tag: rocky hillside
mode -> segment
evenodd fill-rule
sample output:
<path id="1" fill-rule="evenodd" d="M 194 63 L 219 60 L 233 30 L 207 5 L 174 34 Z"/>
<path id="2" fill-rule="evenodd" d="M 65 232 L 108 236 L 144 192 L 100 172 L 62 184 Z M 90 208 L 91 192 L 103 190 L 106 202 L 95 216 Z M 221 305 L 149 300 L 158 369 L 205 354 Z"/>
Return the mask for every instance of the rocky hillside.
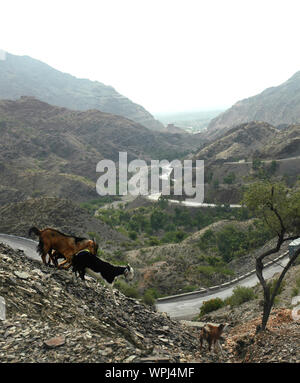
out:
<path id="1" fill-rule="evenodd" d="M 190 155 L 189 158 L 203 160 L 205 164 L 205 202 L 240 203 L 242 196 L 242 189 L 243 185 L 256 180 L 270 178 L 283 179 L 291 186 L 295 185 L 300 169 L 300 164 L 299 160 L 300 152 L 300 125 L 288 125 L 282 129 L 278 129 L 268 123 L 262 122 L 251 122 L 235 126 L 205 145 L 195 154 Z"/>
<path id="2" fill-rule="evenodd" d="M 284 83 L 278 86 L 269 88 L 265 90 L 261 93 L 255 96 L 239 101 L 229 109 L 212 120 L 208 126 L 207 134 L 210 140 L 222 134 L 234 126 L 243 123 L 253 121 L 263 121 L 276 126 L 291 124 L 300 124 L 300 70 Z"/>
<path id="3" fill-rule="evenodd" d="M 208 164 L 227 161 L 250 160 L 255 156 L 263 157 L 267 146 L 271 152 L 271 150 L 276 150 L 275 140 L 276 138 L 276 143 L 280 141 L 281 145 L 285 145 L 286 141 L 282 142 L 279 138 L 284 134 L 269 124 L 262 122 L 251 122 L 236 126 L 225 133 L 221 137 L 216 139 L 202 148 L 194 157 L 197 159 L 205 160 Z M 300 135 L 300 125 L 298 128 L 298 135 Z M 270 158 L 274 158 L 270 152 Z M 300 146 L 299 148 L 299 155 L 300 153 Z"/>
<path id="4" fill-rule="evenodd" d="M 155 159 L 169 157 L 178 158 L 197 145 L 197 141 L 188 135 L 171 134 L 154 132 L 128 119 L 94 110 L 83 112 L 56 107 L 30 97 L 23 97 L 16 101 L 0 101 L 0 166 L 1 174 L 0 197 L 0 204 L 15 201 L 19 201 L 28 197 L 47 196 L 56 196 L 64 198 L 71 198 L 76 201 L 94 199 L 98 197 L 95 188 L 95 183 L 99 175 L 96 171 L 96 165 L 102 158 L 118 161 L 119 152 L 127 152 L 129 161 L 136 158 Z"/>
<path id="5" fill-rule="evenodd" d="M 157 130 L 164 131 L 164 126 L 159 121 L 155 120 L 153 116 L 141 106 L 133 102 L 120 94 L 112 87 L 96 81 L 91 81 L 87 79 L 80 79 L 57 70 L 42 62 L 27 56 L 18 56 L 6 53 L 5 60 L 0 60 L 0 99 L 8 99 L 15 100 L 23 96 L 32 96 L 53 105 L 64 107 L 75 110 L 83 110 L 94 109 L 128 118 L 152 130 Z"/>
<path id="6" fill-rule="evenodd" d="M 123 362 L 127 363 L 158 362 L 234 363 L 239 362 L 300 362 L 299 347 L 299 321 L 292 321 L 290 308 L 278 307 L 272 311 L 267 332 L 256 335 L 255 330 L 260 321 L 261 308 L 256 301 L 248 302 L 233 310 L 228 306 L 203 319 L 217 323 L 227 322 L 230 326 L 221 339 L 223 355 L 208 351 L 206 343 L 202 352 L 199 351 L 199 329 L 196 322 L 192 327 L 188 323 L 171 320 L 166 314 L 158 313 L 136 300 L 128 298 L 116 290 L 114 292 L 118 305 L 115 305 L 109 291 L 90 278 L 84 283 L 80 280 L 74 280 L 71 271 L 53 269 L 43 265 L 38 261 L 28 259 L 21 250 L 15 251 L 0 243 L 0 295 L 5 302 L 6 310 L 6 317 L 0 316 L 0 363 L 32 362 L 37 363 L 53 362 L 74 363 L 94 362 L 100 363 Z"/>
<path id="7" fill-rule="evenodd" d="M 13 203 L 1 206 L 0 211 L 1 220 L 0 225 L 0 232 L 24 237 L 28 237 L 28 231 L 31 226 L 37 226 L 38 228 L 53 227 L 67 234 L 73 234 L 80 237 L 96 237 L 101 249 L 106 249 L 108 246 L 110 250 L 120 247 L 120 242 L 129 241 L 129 239 L 111 228 L 100 220 L 91 216 L 87 211 L 79 207 L 70 200 L 66 200 L 48 197 L 49 198 L 31 199 L 24 202 Z"/>
<path id="8" fill-rule="evenodd" d="M 252 219 L 243 222 L 232 220 L 221 220 L 208 226 L 190 235 L 180 243 L 173 243 L 157 246 L 144 247 L 140 249 L 131 250 L 126 253 L 127 260 L 135 267 L 139 290 L 144 291 L 152 288 L 161 296 L 172 295 L 217 285 L 227 282 L 234 279 L 239 276 L 251 271 L 255 268 L 255 256 L 273 247 L 277 239 L 268 241 L 263 247 L 259 247 L 248 252 L 247 254 L 236 257 L 229 261 L 222 261 L 218 252 L 217 248 L 208 248 L 204 249 L 199 246 L 204 240 L 204 236 L 206 232 L 212 232 L 215 234 L 227 227 L 233 227 L 247 232 L 254 229 L 254 222 Z M 287 245 L 283 245 L 281 252 L 287 251 Z M 270 257 L 270 260 L 278 256 L 278 254 Z"/>
<path id="9" fill-rule="evenodd" d="M 43 265 L 38 261 L 27 259 L 21 251 L 16 252 L 0 244 L 0 294 L 6 301 L 6 320 L 0 320 L 0 362 L 7 362 L 123 362 L 166 361 L 171 362 L 192 360 L 198 347 L 196 333 L 163 315 L 116 291 L 117 306 L 115 306 L 109 291 L 90 278 L 85 284 L 80 280 L 72 281 L 72 271 L 55 270 Z"/>
<path id="10" fill-rule="evenodd" d="M 292 299 L 295 298 L 295 288 L 299 292 L 300 270 L 299 264 L 290 269 L 287 273 L 283 282 L 280 294 L 276 297 L 274 306 L 269 319 L 266 332 L 256 334 L 257 327 L 261 324 L 263 290 L 259 284 L 253 288 L 256 298 L 252 300 L 235 307 L 227 306 L 202 316 L 200 320 L 207 322 L 221 323 L 225 321 L 232 326 L 226 341 L 225 346 L 230 355 L 234 354 L 233 360 L 244 363 L 299 363 L 300 359 L 300 329 L 299 310 L 297 321 L 291 312 L 297 304 L 292 305 Z M 277 280 L 279 273 L 273 276 L 272 280 Z"/>

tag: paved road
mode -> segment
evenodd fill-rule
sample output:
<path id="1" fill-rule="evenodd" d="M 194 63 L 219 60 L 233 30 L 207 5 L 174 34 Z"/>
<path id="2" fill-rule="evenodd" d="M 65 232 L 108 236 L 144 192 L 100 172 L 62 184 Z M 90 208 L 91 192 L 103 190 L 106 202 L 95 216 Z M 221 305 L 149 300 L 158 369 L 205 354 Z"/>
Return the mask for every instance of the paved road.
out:
<path id="1" fill-rule="evenodd" d="M 176 319 L 182 319 L 189 320 L 199 314 L 199 310 L 203 302 L 210 299 L 220 297 L 218 298 L 224 299 L 232 295 L 233 289 L 237 286 L 241 286 L 252 287 L 259 283 L 257 276 L 254 274 L 246 278 L 229 287 L 218 290 L 213 292 L 209 292 L 196 295 L 174 298 L 169 301 L 163 302 L 157 302 L 156 305 L 157 310 L 161 312 L 167 312 L 171 318 Z M 279 265 L 285 266 L 288 261 L 288 255 L 277 262 L 280 264 L 274 264 L 269 267 L 265 269 L 263 274 L 266 279 L 271 278 L 275 273 L 280 272 L 283 268 Z"/>
<path id="2" fill-rule="evenodd" d="M 252 275 L 236 284 L 218 291 L 205 293 L 205 295 L 201 294 L 197 296 L 189 296 L 173 298 L 169 301 L 163 302 L 157 302 L 156 306 L 158 311 L 162 312 L 166 312 L 174 319 L 184 319 L 189 320 L 199 313 L 199 309 L 203 302 L 203 301 L 217 297 L 224 299 L 232 294 L 233 288 L 237 285 L 251 287 L 257 284 L 258 282 L 256 275 Z M 41 258 L 36 251 L 37 242 L 29 239 L 12 235 L 0 234 L 0 241 L 8 245 L 14 249 L 21 249 L 30 258 L 42 261 Z M 269 278 L 282 269 L 277 263 L 265 269 L 264 274 L 265 278 Z M 284 266 L 288 261 L 288 255 L 286 257 L 280 260 L 279 263 Z"/>
<path id="3" fill-rule="evenodd" d="M 25 238 L 12 235 L 4 234 L 0 234 L 0 242 L 2 242 L 8 245 L 14 249 L 18 249 L 23 250 L 26 255 L 30 258 L 34 259 L 39 260 L 41 261 L 41 257 L 38 253 L 37 255 L 36 249 L 38 242 Z"/>

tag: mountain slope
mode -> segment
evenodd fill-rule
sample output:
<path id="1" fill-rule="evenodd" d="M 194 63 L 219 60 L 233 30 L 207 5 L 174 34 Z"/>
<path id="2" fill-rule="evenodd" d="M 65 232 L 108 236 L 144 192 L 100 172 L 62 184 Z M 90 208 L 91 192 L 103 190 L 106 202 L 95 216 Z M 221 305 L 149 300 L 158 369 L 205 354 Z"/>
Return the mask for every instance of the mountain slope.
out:
<path id="1" fill-rule="evenodd" d="M 300 171 L 300 124 L 296 125 L 289 125 L 282 129 L 278 129 L 268 123 L 255 121 L 235 126 L 205 145 L 195 154 L 189 157 L 195 159 L 204 160 L 205 166 L 205 202 L 236 203 L 240 203 L 243 191 L 243 185 L 262 179 L 271 179 L 274 181 L 284 180 L 291 186 L 295 185 Z"/>
<path id="2" fill-rule="evenodd" d="M 230 108 L 211 121 L 208 127 L 207 136 L 212 139 L 221 134 L 222 134 L 233 126 L 250 121 L 263 121 L 276 126 L 289 124 L 300 123 L 300 70 L 284 83 L 276 87 L 272 87 L 265 90 L 261 93 L 255 96 L 239 101 Z"/>
<path id="3" fill-rule="evenodd" d="M 127 152 L 129 161 L 136 158 L 151 159 L 161 159 L 170 157 L 177 158 L 184 155 L 187 151 L 195 149 L 198 140 L 188 134 L 184 135 L 154 132 L 137 123 L 123 117 L 101 112 L 97 110 L 81 111 L 74 111 L 64 108 L 56 107 L 31 97 L 21 97 L 18 101 L 4 100 L 0 101 L 0 164 L 1 170 L 0 203 L 5 203 L 30 197 L 43 196 L 56 196 L 79 201 L 97 198 L 95 183 L 99 175 L 96 171 L 96 165 L 102 159 L 110 159 L 118 162 L 120 152 Z"/>
<path id="4" fill-rule="evenodd" d="M 39 228 L 53 227 L 67 234 L 72 234 L 81 237 L 96 237 L 97 241 L 101 241 L 101 249 L 106 248 L 106 242 L 111 243 L 110 248 L 118 247 L 120 243 L 128 240 L 125 236 L 111 228 L 99 219 L 93 217 L 85 210 L 81 208 L 69 200 L 47 197 L 49 198 L 29 199 L 24 202 L 11 203 L 6 205 L 0 206 L 0 214 L 1 218 L 0 229 L 1 233 L 11 234 L 24 237 L 28 237 L 28 231 L 30 227 L 35 226 Z"/>
<path id="5" fill-rule="evenodd" d="M 0 60 L 0 99 L 8 99 L 15 100 L 22 96 L 33 96 L 50 104 L 69 108 L 75 110 L 80 110 L 97 109 L 103 112 L 119 115 L 128 118 L 145 126 L 150 129 L 163 131 L 164 127 L 159 121 L 155 120 L 153 116 L 141 106 L 121 95 L 112 87 L 96 81 L 92 81 L 85 79 L 79 79 L 75 77 L 57 70 L 42 62 L 27 56 L 18 56 L 7 53 L 5 60 Z"/>
<path id="6" fill-rule="evenodd" d="M 207 161 L 207 163 L 235 162 L 247 159 L 251 161 L 254 157 L 262 159 L 276 160 L 300 156 L 300 124 L 289 125 L 282 129 L 278 129 L 268 123 L 251 121 L 253 122 L 240 124 L 224 132 L 222 136 L 218 137 L 211 142 L 207 144 L 198 152 L 194 156 L 195 159 L 202 159 Z"/>

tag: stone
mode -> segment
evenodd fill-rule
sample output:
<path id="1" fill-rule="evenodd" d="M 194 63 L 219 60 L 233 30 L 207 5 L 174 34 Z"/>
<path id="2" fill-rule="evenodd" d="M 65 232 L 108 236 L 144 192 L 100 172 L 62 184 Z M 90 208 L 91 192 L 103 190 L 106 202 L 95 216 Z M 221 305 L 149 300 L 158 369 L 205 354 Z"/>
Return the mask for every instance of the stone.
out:
<path id="1" fill-rule="evenodd" d="M 26 272 L 24 272 L 14 271 L 14 273 L 18 278 L 26 280 L 31 276 Z"/>
<path id="2" fill-rule="evenodd" d="M 0 320 L 4 321 L 5 319 L 6 321 L 6 305 L 5 300 L 1 295 L 0 297 Z"/>
<path id="3" fill-rule="evenodd" d="M 55 348 L 61 346 L 65 344 L 65 337 L 63 336 L 58 336 L 49 339 L 45 341 L 44 342 L 45 346 L 49 348 Z"/>

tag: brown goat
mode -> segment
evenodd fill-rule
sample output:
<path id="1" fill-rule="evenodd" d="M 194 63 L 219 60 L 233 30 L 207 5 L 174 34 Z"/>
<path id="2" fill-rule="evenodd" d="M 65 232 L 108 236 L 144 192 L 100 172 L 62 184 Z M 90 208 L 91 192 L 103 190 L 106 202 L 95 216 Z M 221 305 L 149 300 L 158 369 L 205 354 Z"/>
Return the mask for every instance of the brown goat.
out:
<path id="1" fill-rule="evenodd" d="M 39 243 L 37 247 L 37 252 L 41 255 L 43 263 L 46 264 L 46 255 L 48 254 L 53 263 L 57 266 L 57 259 L 53 256 L 56 252 L 64 256 L 65 260 L 61 262 L 57 267 L 67 269 L 72 265 L 72 259 L 73 255 L 84 249 L 88 249 L 92 255 L 97 255 L 98 246 L 94 240 L 67 235 L 62 233 L 55 229 L 51 228 L 47 228 L 40 230 L 35 227 L 31 227 L 28 234 L 29 236 L 33 233 L 39 237 Z M 52 254 L 53 249 L 55 252 Z"/>
<path id="2" fill-rule="evenodd" d="M 214 347 L 214 348 L 216 352 L 216 345 L 218 345 L 221 352 L 222 354 L 221 344 L 220 346 L 219 340 L 223 332 L 228 325 L 229 324 L 222 324 L 218 325 L 206 324 L 205 326 L 201 328 L 199 339 L 200 339 L 200 351 L 202 350 L 203 342 L 205 339 L 208 343 L 209 347 L 209 351 L 211 351 L 211 347 L 213 343 Z"/>

